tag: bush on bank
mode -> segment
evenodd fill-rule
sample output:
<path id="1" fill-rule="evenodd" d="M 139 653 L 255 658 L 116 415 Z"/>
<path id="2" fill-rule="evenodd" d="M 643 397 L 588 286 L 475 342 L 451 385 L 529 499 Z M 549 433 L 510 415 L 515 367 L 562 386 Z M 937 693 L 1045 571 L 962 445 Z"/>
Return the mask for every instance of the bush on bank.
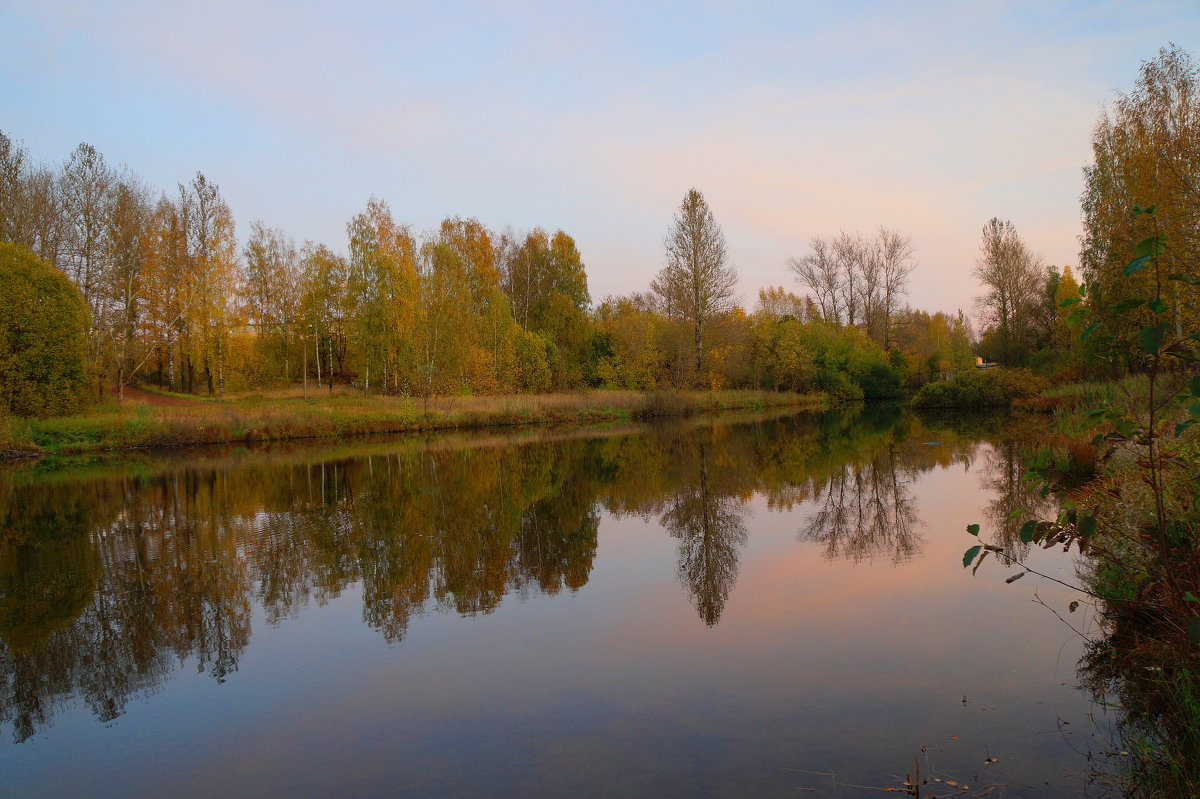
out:
<path id="1" fill-rule="evenodd" d="M 88 309 L 80 292 L 64 274 L 38 258 L 24 247 L 10 243 L 0 243 L 0 401 L 0 414 L 8 413 L 17 416 L 46 416 L 72 412 L 80 407 L 87 393 L 86 344 Z"/>
<path id="2" fill-rule="evenodd" d="M 1017 399 L 1035 396 L 1048 388 L 1048 380 L 1035 375 L 1027 369 L 1013 369 L 995 368 L 961 372 L 949 381 L 932 382 L 923 386 L 913 398 L 912 403 L 915 407 L 932 408 L 977 408 L 1007 406 Z"/>

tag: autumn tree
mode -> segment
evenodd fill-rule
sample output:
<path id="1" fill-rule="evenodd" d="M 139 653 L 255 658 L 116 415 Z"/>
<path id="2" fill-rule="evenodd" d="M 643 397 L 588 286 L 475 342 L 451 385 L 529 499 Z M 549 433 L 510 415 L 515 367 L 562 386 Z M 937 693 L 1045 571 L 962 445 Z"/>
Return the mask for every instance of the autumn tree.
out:
<path id="1" fill-rule="evenodd" d="M 418 392 L 425 400 L 427 406 L 432 395 L 461 392 L 469 388 L 465 375 L 471 338 L 474 334 L 467 281 L 467 255 L 454 245 L 447 229 L 444 234 L 430 237 L 421 245 L 418 263 L 417 322 L 414 332 L 417 346 L 418 374 Z"/>
<path id="2" fill-rule="evenodd" d="M 125 386 L 131 375 L 150 356 L 147 350 L 136 362 L 140 317 L 148 304 L 159 299 L 146 296 L 146 272 L 150 251 L 152 208 L 149 189 L 136 177 L 126 174 L 118 176 L 114 182 L 105 220 L 105 257 L 107 264 L 102 285 L 106 327 L 101 331 L 107 354 L 105 361 L 113 370 L 119 398 L 123 398 Z"/>
<path id="3" fill-rule="evenodd" d="M 396 223 L 386 202 L 372 198 L 364 212 L 355 216 L 347 226 L 349 238 L 348 291 L 353 300 L 350 332 L 361 362 L 364 392 L 369 392 L 371 369 L 373 365 L 385 389 L 390 375 L 394 380 L 398 370 L 407 372 L 427 356 L 412 344 L 414 334 L 432 332 L 419 330 L 418 309 L 417 245 L 408 227 Z"/>
<path id="4" fill-rule="evenodd" d="M 1181 274 L 1192 280 L 1200 279 L 1200 67 L 1190 55 L 1174 45 L 1161 49 L 1155 58 L 1143 63 L 1133 90 L 1120 95 L 1098 120 L 1092 136 L 1093 163 L 1085 169 L 1085 188 L 1081 200 L 1084 222 L 1081 263 L 1090 305 L 1105 324 L 1098 338 L 1126 326 L 1139 327 L 1149 320 L 1136 314 L 1114 315 L 1111 309 L 1128 297 L 1154 296 L 1152 269 L 1127 277 L 1122 272 L 1134 244 L 1157 233 L 1165 236 L 1167 247 L 1160 259 L 1165 274 Z M 1172 325 L 1176 339 L 1195 329 L 1200 319 L 1200 294 L 1181 290 L 1180 281 L 1169 281 L 1163 299 L 1170 308 L 1164 319 Z M 1134 214 L 1134 205 L 1155 206 L 1155 214 Z"/>
<path id="5" fill-rule="evenodd" d="M 807 312 L 807 305 L 803 299 L 779 286 L 772 286 L 764 289 L 760 289 L 758 295 L 758 303 L 754 311 L 764 313 L 773 318 L 778 319 L 790 318 L 801 322 L 808 321 Z"/>
<path id="6" fill-rule="evenodd" d="M 984 285 L 986 292 L 978 301 L 987 321 L 996 331 L 998 357 L 1006 363 L 1021 364 L 1034 343 L 1038 302 L 1043 282 L 1041 262 L 1020 237 L 1011 222 L 993 218 L 982 228 L 979 258 L 973 274 Z"/>
<path id="7" fill-rule="evenodd" d="M 308 360 L 307 354 L 302 356 L 302 362 L 306 361 L 320 383 L 327 378 L 332 389 L 333 374 L 342 368 L 347 345 L 347 329 L 353 313 L 353 302 L 348 289 L 349 279 L 349 267 L 347 259 L 335 253 L 325 245 L 306 242 L 300 251 L 300 280 L 299 327 L 302 343 L 306 351 L 311 351 L 312 360 Z"/>
<path id="8" fill-rule="evenodd" d="M 280 230 L 268 228 L 260 221 L 251 222 L 251 234 L 243 250 L 244 268 L 244 281 L 242 285 L 242 299 L 248 324 L 254 327 L 260 358 L 277 361 L 275 365 L 285 380 L 291 378 L 291 342 L 297 338 L 295 327 L 298 320 L 300 297 L 300 278 L 299 255 L 293 241 Z"/>
<path id="9" fill-rule="evenodd" d="M 235 320 L 235 300 L 239 285 L 240 271 L 236 256 L 236 240 L 232 213 L 221 195 L 217 185 L 198 172 L 189 184 L 180 186 L 180 214 L 186 237 L 185 263 L 189 270 L 188 295 L 185 305 L 191 332 L 191 358 L 203 370 L 209 394 L 224 395 L 229 335 Z"/>
<path id="10" fill-rule="evenodd" d="M 971 347 L 971 332 L 969 324 L 961 311 L 952 316 L 939 311 L 933 313 L 905 308 L 896 313 L 894 331 L 894 343 L 904 355 L 911 365 L 910 378 L 915 385 L 937 378 L 940 373 L 974 368 L 974 357 Z"/>
<path id="11" fill-rule="evenodd" d="M 1069 350 L 1075 347 L 1078 338 L 1073 335 L 1068 322 L 1070 310 L 1067 300 L 1081 301 L 1080 287 L 1069 265 L 1065 266 L 1061 273 L 1055 272 L 1047 283 L 1048 303 L 1051 307 L 1052 315 L 1050 320 L 1049 345 L 1058 350 Z"/>
<path id="12" fill-rule="evenodd" d="M 597 366 L 597 375 L 604 386 L 634 390 L 650 390 L 656 387 L 663 376 L 663 369 L 666 359 L 665 337 L 667 321 L 658 311 L 652 295 L 636 293 L 626 297 L 608 297 L 600 304 L 595 313 L 596 327 L 602 350 Z"/>
<path id="13" fill-rule="evenodd" d="M 502 287 L 511 304 L 513 316 L 523 329 L 542 337 L 555 384 L 561 387 L 577 387 L 588 377 L 592 359 L 591 346 L 592 331 L 587 313 L 590 297 L 582 256 L 572 237 L 560 230 L 551 236 L 541 229 L 536 229 L 526 235 L 519 246 L 503 246 L 500 251 L 504 258 Z"/>
<path id="14" fill-rule="evenodd" d="M 187 237 L 184 218 L 179 205 L 162 195 L 150 213 L 143 241 L 145 263 L 139 277 L 148 300 L 138 317 L 138 326 L 142 345 L 153 353 L 159 384 L 174 390 L 184 384 L 191 391 L 190 375 L 185 378 L 185 363 L 191 350 L 189 317 L 190 283 L 187 253 Z"/>
<path id="15" fill-rule="evenodd" d="M 691 342 L 691 363 L 694 369 L 694 378 L 700 380 L 705 370 L 705 332 L 719 318 L 730 311 L 734 305 L 737 276 L 735 269 L 729 264 L 725 238 L 701 192 L 692 187 L 686 194 L 665 238 L 666 262 L 652 282 L 651 286 L 667 316 L 689 329 Z"/>

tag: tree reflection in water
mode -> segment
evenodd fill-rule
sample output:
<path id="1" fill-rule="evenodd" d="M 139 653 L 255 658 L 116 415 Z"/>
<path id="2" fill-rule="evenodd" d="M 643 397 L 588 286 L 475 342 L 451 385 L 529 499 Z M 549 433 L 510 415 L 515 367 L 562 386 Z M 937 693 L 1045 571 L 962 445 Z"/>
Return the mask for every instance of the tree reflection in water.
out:
<path id="1" fill-rule="evenodd" d="M 890 445 L 867 462 L 849 463 L 826 479 L 823 488 L 814 487 L 819 509 L 800 532 L 800 539 L 823 544 L 827 559 L 849 559 L 856 563 L 866 558 L 886 556 L 896 563 L 905 562 L 920 550 L 923 539 L 914 531 L 919 522 L 906 476 L 899 473 L 895 445 Z"/>
<path id="2" fill-rule="evenodd" d="M 337 455 L 280 450 L 236 451 L 189 464 L 151 458 L 93 472 L 41 475 L 33 466 L 0 470 L 0 715 L 18 741 L 33 735 L 64 704 L 82 700 L 103 722 L 120 716 L 130 699 L 152 693 L 184 663 L 220 682 L 235 672 L 250 640 L 252 609 L 258 607 L 272 626 L 294 616 L 311 602 L 325 603 L 354 584 L 362 591 L 362 620 L 391 643 L 403 641 L 412 619 L 435 609 L 468 615 L 491 613 L 508 594 L 575 592 L 586 585 L 595 557 L 601 512 L 654 518 L 679 542 L 677 574 L 703 624 L 717 625 L 734 587 L 747 537 L 748 500 L 757 492 L 773 510 L 815 501 L 817 510 L 803 537 L 824 543 L 828 557 L 860 558 L 884 552 L 899 560 L 920 547 L 916 509 L 907 485 L 914 474 L 968 456 L 974 444 L 944 431 L 946 447 L 921 447 L 922 432 L 900 412 L 872 411 L 780 418 L 730 426 L 697 419 L 607 436 L 563 435 L 515 443 L 483 437 L 366 443 Z"/>
<path id="3" fill-rule="evenodd" d="M 708 448 L 702 440 L 676 453 L 695 461 L 696 481 L 679 489 L 669 501 L 660 521 L 673 537 L 680 539 L 677 573 L 682 584 L 687 588 L 693 605 L 706 625 L 713 626 L 718 622 L 735 581 L 739 566 L 739 552 L 747 540 L 747 531 L 743 522 L 746 504 L 736 497 L 722 492 L 710 476 Z"/>

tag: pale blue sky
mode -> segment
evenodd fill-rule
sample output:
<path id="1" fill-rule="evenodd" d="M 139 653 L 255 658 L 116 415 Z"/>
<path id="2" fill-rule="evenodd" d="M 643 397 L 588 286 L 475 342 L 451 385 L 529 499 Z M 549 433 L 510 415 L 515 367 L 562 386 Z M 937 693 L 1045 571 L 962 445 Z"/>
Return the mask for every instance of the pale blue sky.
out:
<path id="1" fill-rule="evenodd" d="M 658 3 L 448 3 L 408 4 L 263 2 L 153 3 L 0 0 L 0 127 L 45 161 L 61 161 L 80 140 L 92 143 L 114 163 L 126 163 L 154 185 L 170 189 L 200 170 L 222 187 L 243 235 L 253 218 L 344 250 L 344 224 L 373 194 L 389 201 L 398 220 L 426 230 L 450 213 L 476 217 L 493 228 L 562 228 L 575 237 L 587 264 L 593 297 L 644 289 L 662 261 L 662 237 L 685 190 L 702 189 L 724 230 L 748 306 L 762 285 L 792 285 L 782 263 L 803 252 L 810 236 L 887 225 L 912 234 L 920 263 L 912 279 L 911 302 L 920 308 L 969 311 L 979 288 L 971 277 L 981 227 L 992 215 L 1009 219 L 1049 264 L 1077 262 L 1081 168 L 1090 160 L 1089 134 L 1103 104 L 1133 85 L 1139 65 L 1170 40 L 1200 57 L 1200 2 Z"/>

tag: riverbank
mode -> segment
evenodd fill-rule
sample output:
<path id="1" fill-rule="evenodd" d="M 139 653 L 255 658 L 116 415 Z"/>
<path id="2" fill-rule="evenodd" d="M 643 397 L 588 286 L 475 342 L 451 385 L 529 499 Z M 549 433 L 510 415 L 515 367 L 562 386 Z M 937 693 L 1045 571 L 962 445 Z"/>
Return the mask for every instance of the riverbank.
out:
<path id="1" fill-rule="evenodd" d="M 83 414 L 43 419 L 0 419 L 0 457 L 12 458 L 158 447 L 352 436 L 437 430 L 465 430 L 534 425 L 582 424 L 771 407 L 790 407 L 816 410 L 829 406 L 826 395 L 751 391 L 670 391 L 650 393 L 600 390 L 570 393 L 432 398 L 427 404 L 419 399 L 384 396 L 370 397 L 345 389 L 330 393 L 292 389 L 213 400 L 163 393 L 131 392 L 123 404 L 111 399 Z"/>
<path id="2" fill-rule="evenodd" d="M 1200 437 L 1188 421 L 1197 417 L 1197 377 L 1187 372 L 1158 373 L 1153 384 L 1147 375 L 1057 387 L 1037 396 L 1015 402 L 1013 408 L 1025 417 L 1022 445 L 1031 475 L 1063 499 L 1058 519 L 1023 528 L 1019 540 L 1044 547 L 1077 544 L 1084 557 L 1078 575 L 1078 589 L 1091 600 L 1098 626 L 1087 635 L 1088 649 L 1079 669 L 1080 680 L 1105 708 L 1117 711 L 1113 726 L 1101 731 L 1110 737 L 1114 768 L 1103 781 L 1126 797 L 1200 796 L 1200 598 Z"/>

